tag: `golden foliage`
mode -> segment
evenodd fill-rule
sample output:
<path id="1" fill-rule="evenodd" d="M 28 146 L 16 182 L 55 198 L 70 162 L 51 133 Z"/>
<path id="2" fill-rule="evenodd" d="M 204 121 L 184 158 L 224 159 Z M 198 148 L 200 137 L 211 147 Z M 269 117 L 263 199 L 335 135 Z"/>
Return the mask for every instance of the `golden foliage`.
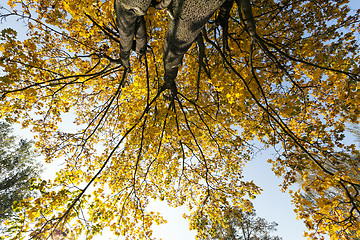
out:
<path id="1" fill-rule="evenodd" d="M 358 124 L 360 115 L 359 58 L 358 50 L 359 14 L 350 12 L 346 1 L 305 1 L 279 0 L 253 1 L 252 9 L 256 25 L 256 37 L 251 37 L 242 12 L 234 5 L 229 22 L 228 37 L 228 49 L 223 44 L 219 26 L 209 23 L 201 34 L 205 45 L 205 57 L 202 65 L 199 60 L 199 46 L 194 44 L 185 57 L 176 81 L 178 92 L 174 99 L 169 98 L 169 93 L 160 91 L 163 82 L 162 49 L 167 23 L 167 13 L 150 8 L 146 16 L 149 45 L 145 56 L 131 55 L 131 72 L 125 71 L 119 63 L 120 52 L 112 1 L 86 0 L 8 0 L 9 10 L 2 9 L 2 17 L 14 17 L 27 21 L 27 39 L 19 40 L 12 28 L 1 30 L 0 84 L 1 118 L 31 127 L 36 134 L 37 146 L 50 162 L 62 157 L 66 164 L 53 181 L 34 182 L 34 187 L 41 191 L 42 197 L 18 203 L 15 207 L 20 218 L 10 222 L 14 240 L 29 232 L 32 237 L 42 239 L 53 234 L 66 233 L 70 239 L 85 233 L 89 240 L 108 226 L 116 234 L 131 239 L 145 239 L 151 236 L 150 224 L 166 221 L 157 213 L 146 211 L 146 206 L 151 199 L 161 199 L 173 206 L 188 205 L 190 227 L 201 235 L 204 230 L 197 220 L 199 215 L 206 214 L 211 221 L 223 224 L 223 216 L 229 207 L 251 210 L 251 200 L 261 191 L 254 183 L 242 180 L 242 169 L 253 153 L 253 145 L 255 138 L 266 147 L 277 146 L 278 156 L 271 160 L 275 174 L 284 177 L 284 191 L 297 180 L 303 188 L 292 194 L 299 218 L 304 219 L 310 231 L 309 236 L 326 233 L 333 239 L 346 239 L 360 228 L 360 172 L 359 152 L 354 145 L 343 142 L 347 123 Z M 65 113 L 73 113 L 78 128 L 77 132 L 61 131 L 58 126 Z M 312 192 L 312 199 L 303 197 L 303 192 Z"/>

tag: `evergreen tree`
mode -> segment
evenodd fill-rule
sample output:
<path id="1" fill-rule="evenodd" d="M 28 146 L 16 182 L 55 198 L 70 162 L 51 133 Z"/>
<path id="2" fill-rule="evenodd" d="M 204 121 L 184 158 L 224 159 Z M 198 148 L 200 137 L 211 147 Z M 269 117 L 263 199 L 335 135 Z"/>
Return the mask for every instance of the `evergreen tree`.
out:
<path id="1" fill-rule="evenodd" d="M 0 167 L 1 171 L 0 178 L 0 223 L 14 216 L 12 208 L 13 203 L 29 197 L 36 193 L 30 189 L 30 183 L 32 178 L 40 176 L 40 165 L 34 161 L 36 156 L 32 148 L 32 142 L 22 139 L 18 141 L 17 137 L 11 135 L 12 130 L 9 124 L 0 121 Z"/>

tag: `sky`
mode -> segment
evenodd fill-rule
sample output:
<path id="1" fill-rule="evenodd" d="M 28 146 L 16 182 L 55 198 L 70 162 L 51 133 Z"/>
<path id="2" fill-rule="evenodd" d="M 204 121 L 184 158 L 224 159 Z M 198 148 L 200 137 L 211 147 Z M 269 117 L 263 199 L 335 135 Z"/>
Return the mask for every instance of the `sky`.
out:
<path id="1" fill-rule="evenodd" d="M 255 159 L 248 163 L 244 172 L 245 179 L 254 180 L 255 183 L 263 189 L 263 192 L 253 201 L 257 216 L 264 218 L 268 221 L 274 221 L 278 223 L 277 231 L 275 234 L 283 238 L 283 240 L 304 240 L 303 233 L 305 227 L 303 223 L 297 220 L 291 203 L 291 199 L 289 195 L 280 191 L 281 180 L 274 175 L 271 170 L 271 165 L 267 163 L 267 159 L 271 157 L 272 151 L 267 151 L 257 155 Z M 195 239 L 195 232 L 188 229 L 188 222 L 182 218 L 182 214 L 187 210 L 184 208 L 173 208 L 167 207 L 165 202 L 156 201 L 151 203 L 148 210 L 159 211 L 169 223 L 159 226 L 153 227 L 154 233 L 154 237 L 165 240 L 190 240 Z M 15 126 L 15 134 L 25 138 L 31 139 L 32 135 L 29 130 L 20 129 L 20 126 Z M 360 9 L 360 0 L 350 0 L 350 7 L 355 10 Z M 7 27 L 20 24 L 10 20 L 0 25 L 0 30 Z M 104 239 L 117 239 L 106 233 L 104 235 L 96 237 L 97 240 Z M 63 124 L 66 125 L 71 124 L 71 120 L 67 119 Z M 47 176 L 53 173 L 49 170 L 44 172 Z M 4 6 L 4 3 L 0 3 L 0 5 Z"/>

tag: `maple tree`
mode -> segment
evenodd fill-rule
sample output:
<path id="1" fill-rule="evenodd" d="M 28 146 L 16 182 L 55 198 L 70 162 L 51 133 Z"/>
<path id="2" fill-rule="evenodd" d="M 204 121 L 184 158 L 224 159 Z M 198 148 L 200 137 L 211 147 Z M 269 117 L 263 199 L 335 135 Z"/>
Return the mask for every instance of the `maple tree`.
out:
<path id="1" fill-rule="evenodd" d="M 227 25 L 219 24 L 216 13 L 205 26 L 185 56 L 175 81 L 176 91 L 165 86 L 162 53 L 167 26 L 168 15 L 166 10 L 157 11 L 151 6 L 144 18 L 147 28 L 147 47 L 145 55 L 129 54 L 131 71 L 120 58 L 119 33 L 115 19 L 113 1 L 101 0 L 8 0 L 8 8 L 1 8 L 1 19 L 18 18 L 28 27 L 26 40 L 18 40 L 16 30 L 9 28 L 2 29 L 0 37 L 0 65 L 2 72 L 0 88 L 1 117 L 10 122 L 20 122 L 25 127 L 30 126 L 36 134 L 36 145 L 49 163 L 62 157 L 66 163 L 53 180 L 33 182 L 33 187 L 41 192 L 41 197 L 19 202 L 13 207 L 21 219 L 9 223 L 14 239 L 29 236 L 43 240 L 60 232 L 72 239 L 84 233 L 88 239 L 108 227 L 115 235 L 122 235 L 129 239 L 145 239 L 151 236 L 151 224 L 165 221 L 158 213 L 146 211 L 146 206 L 151 199 L 161 199 L 174 207 L 184 205 L 188 206 L 190 228 L 197 230 L 199 237 L 206 235 L 198 219 L 200 215 L 222 226 L 227 209 L 234 208 L 248 211 L 252 208 L 251 199 L 261 192 L 253 182 L 242 179 L 242 170 L 253 154 L 255 143 L 276 148 L 277 156 L 269 160 L 273 165 L 273 173 L 284 178 L 283 189 L 287 190 L 301 176 L 301 188 L 297 191 L 289 191 L 296 206 L 297 215 L 307 223 L 310 238 L 327 234 L 333 239 L 344 239 L 360 230 L 360 194 L 359 169 L 352 157 L 360 154 L 354 145 L 343 142 L 348 123 L 359 124 L 360 104 L 358 37 L 359 27 L 359 12 L 350 11 L 346 0 L 246 0 L 236 1 L 231 9 Z M 73 113 L 78 130 L 73 132 L 59 129 L 59 124 L 66 113 Z M 305 191 L 317 193 L 311 202 L 301 196 Z M 239 7 L 239 2 L 248 2 L 247 7 Z M 334 189 L 338 194 L 328 194 Z"/>

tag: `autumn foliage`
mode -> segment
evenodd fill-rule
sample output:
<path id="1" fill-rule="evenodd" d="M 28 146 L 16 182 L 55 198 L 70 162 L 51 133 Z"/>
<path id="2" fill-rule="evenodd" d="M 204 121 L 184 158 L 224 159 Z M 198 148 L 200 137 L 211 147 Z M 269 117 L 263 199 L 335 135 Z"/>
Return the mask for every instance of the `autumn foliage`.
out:
<path id="1" fill-rule="evenodd" d="M 212 17 L 186 55 L 176 80 L 177 92 L 174 97 L 160 86 L 164 85 L 162 52 L 168 17 L 166 10 L 156 11 L 151 7 L 145 17 L 148 37 L 146 54 L 142 56 L 135 53 L 130 55 L 131 73 L 121 65 L 118 33 L 112 1 L 104 0 L 8 0 L 8 6 L 1 9 L 2 20 L 17 19 L 24 22 L 28 28 L 26 38 L 18 38 L 16 31 L 9 26 L 0 32 L 0 117 L 10 122 L 19 122 L 36 133 L 36 145 L 48 162 L 63 160 L 65 164 L 52 181 L 33 181 L 33 187 L 41 191 L 41 197 L 19 202 L 14 207 L 19 217 L 8 222 L 13 240 L 27 235 L 40 240 L 61 233 L 71 239 L 81 235 L 90 239 L 108 226 L 115 235 L 123 235 L 129 239 L 148 239 L 151 235 L 151 224 L 165 222 L 159 213 L 146 211 L 146 205 L 153 199 L 160 199 L 174 207 L 184 205 L 188 207 L 190 227 L 202 235 L 205 231 L 200 221 L 204 216 L 212 222 L 223 224 L 226 209 L 235 208 L 246 211 L 252 208 L 251 199 L 261 192 L 253 182 L 242 179 L 242 170 L 253 155 L 255 145 L 265 148 L 274 147 L 278 154 L 270 160 L 275 174 L 284 178 L 283 190 L 297 181 L 302 187 L 297 191 L 291 191 L 297 214 L 307 225 L 309 238 L 327 234 L 333 239 L 353 239 L 354 234 L 360 234 L 360 154 L 355 145 L 343 142 L 348 124 L 359 124 L 360 108 L 359 63 L 359 12 L 350 11 L 346 0 L 255 0 L 250 2 L 256 28 L 255 35 L 241 8 L 235 3 L 231 10 L 226 35 L 216 21 L 217 13 Z M 58 128 L 64 116 L 75 116 L 76 129 Z"/>

